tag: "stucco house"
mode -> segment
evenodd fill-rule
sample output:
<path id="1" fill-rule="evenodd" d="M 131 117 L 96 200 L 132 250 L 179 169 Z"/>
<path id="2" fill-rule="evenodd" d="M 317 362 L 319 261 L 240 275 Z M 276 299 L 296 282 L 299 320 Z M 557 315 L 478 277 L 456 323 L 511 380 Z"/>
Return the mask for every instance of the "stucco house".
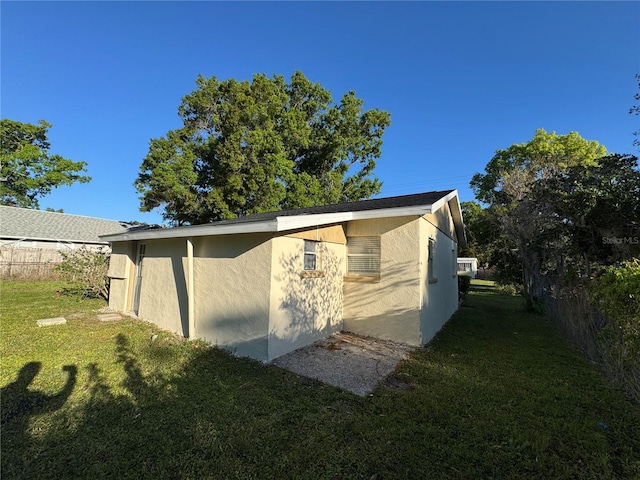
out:
<path id="1" fill-rule="evenodd" d="M 465 243 L 464 229 L 457 191 L 448 190 L 260 214 L 201 225 L 153 229 L 103 236 L 103 240 L 113 242 L 109 276 L 111 281 L 109 306 L 117 311 L 131 312 L 166 329 L 188 337 L 201 338 L 241 356 L 247 356 L 266 362 L 341 330 L 416 345 L 426 344 L 457 309 L 457 247 Z"/>

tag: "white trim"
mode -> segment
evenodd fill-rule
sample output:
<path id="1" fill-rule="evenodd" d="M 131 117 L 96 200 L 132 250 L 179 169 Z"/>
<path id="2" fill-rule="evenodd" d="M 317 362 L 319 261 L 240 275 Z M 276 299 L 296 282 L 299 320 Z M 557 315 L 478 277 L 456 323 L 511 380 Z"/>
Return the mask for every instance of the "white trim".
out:
<path id="1" fill-rule="evenodd" d="M 277 225 L 276 220 L 270 220 L 268 221 L 223 225 L 209 224 L 192 226 L 169 228 L 164 228 L 153 230 L 141 230 L 135 232 L 100 236 L 100 238 L 109 241 L 119 241 L 153 239 L 180 238 L 241 233 L 275 232 Z"/>
<path id="2" fill-rule="evenodd" d="M 245 233 L 279 232 L 338 223 L 354 220 L 408 216 L 421 216 L 432 213 L 438 210 L 448 202 L 453 203 L 452 213 L 456 225 L 461 224 L 462 217 L 456 189 L 431 204 L 403 207 L 397 207 L 356 211 L 332 213 L 279 216 L 273 219 L 260 221 L 223 224 L 215 223 L 200 225 L 149 230 L 141 230 L 127 233 L 104 235 L 99 237 L 106 241 L 121 241 L 212 236 Z M 459 236 L 461 231 L 464 239 L 464 227 L 455 229 Z M 458 244 L 465 244 L 461 240 Z"/>
<path id="3" fill-rule="evenodd" d="M 60 239 L 48 237 L 49 238 L 41 237 L 24 237 L 5 235 L 0 235 L 0 240 L 9 240 L 17 242 L 26 241 L 56 242 L 68 243 L 81 244 L 104 245 L 108 245 L 108 241 L 102 241 L 102 242 L 87 240 Z M 111 234 L 108 236 L 115 235 L 119 235 L 117 234 Z"/>

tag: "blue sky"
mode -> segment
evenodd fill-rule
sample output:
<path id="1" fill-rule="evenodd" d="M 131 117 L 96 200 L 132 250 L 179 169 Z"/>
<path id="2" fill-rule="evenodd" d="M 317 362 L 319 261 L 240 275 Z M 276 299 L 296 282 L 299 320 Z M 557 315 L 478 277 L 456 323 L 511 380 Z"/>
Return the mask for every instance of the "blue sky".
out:
<path id="1" fill-rule="evenodd" d="M 365 107 L 390 111 L 392 123 L 384 135 L 383 152 L 375 172 L 384 183 L 381 197 L 457 187 L 463 201 L 474 199 L 468 183 L 473 173 L 482 171 L 496 150 L 531 139 L 537 127 L 563 134 L 573 130 L 617 153 L 638 153 L 632 143 L 640 118 L 627 113 L 638 90 L 634 75 L 640 72 L 640 2 L 631 2 L 183 2 L 1 2 L 1 117 L 29 123 L 43 118 L 54 125 L 49 132 L 52 153 L 87 162 L 91 183 L 62 187 L 40 201 L 42 208 L 60 208 L 69 213 L 121 220 L 161 223 L 160 213 L 141 213 L 133 184 L 150 140 L 182 125 L 176 111 L 182 97 L 194 89 L 197 75 L 248 80 L 256 73 L 291 75 L 296 69 L 331 91 L 335 100 L 350 89 L 365 101 Z"/>

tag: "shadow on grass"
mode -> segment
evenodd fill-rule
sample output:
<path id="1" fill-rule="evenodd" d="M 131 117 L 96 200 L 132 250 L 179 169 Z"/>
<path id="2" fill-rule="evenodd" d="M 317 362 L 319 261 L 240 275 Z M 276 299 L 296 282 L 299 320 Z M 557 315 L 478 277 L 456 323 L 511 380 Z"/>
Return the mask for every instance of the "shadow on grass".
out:
<path id="1" fill-rule="evenodd" d="M 328 478 L 486 478 L 635 478 L 640 452 L 640 414 L 609 391 L 591 369 L 535 316 L 511 312 L 512 305 L 521 305 L 518 298 L 498 295 L 484 296 L 485 289 L 469 294 L 468 302 L 477 308 L 460 310 L 427 348 L 420 349 L 394 373 L 394 378 L 414 389 L 400 390 L 379 386 L 372 397 L 364 399 L 274 367 L 236 357 L 198 342 L 143 338 L 120 331 L 111 338 L 112 363 L 92 363 L 80 368 L 79 380 L 62 406 L 13 415 L 3 426 L 2 478 L 48 479 L 99 478 Z M 3 392 L 3 413 L 5 393 L 13 390 L 13 398 L 45 398 L 29 389 L 40 366 L 29 365 Z M 41 404 L 53 406 L 51 396 Z"/>
<path id="2" fill-rule="evenodd" d="M 156 367 L 146 357 L 152 347 L 136 348 L 127 336 L 121 333 L 115 337 L 114 353 L 116 362 L 125 374 L 119 388 L 114 388 L 108 371 L 95 363 L 86 366 L 86 383 L 78 387 L 83 391 L 82 401 L 59 410 L 76 381 L 67 385 L 60 394 L 50 397 L 26 389 L 40 366 L 27 364 L 16 381 L 3 389 L 3 412 L 6 397 L 14 398 L 18 409 L 3 422 L 2 478 L 48 479 L 57 478 L 204 478 L 282 478 L 291 470 L 303 475 L 308 464 L 313 463 L 318 447 L 309 432 L 319 426 L 314 415 L 321 411 L 326 420 L 361 403 L 361 399 L 342 391 L 248 359 L 236 358 L 225 352 L 194 342 L 183 342 L 173 346 L 189 359 L 179 371 Z M 337 443 L 343 432 L 330 435 Z M 335 409 L 324 412 L 328 405 Z"/>

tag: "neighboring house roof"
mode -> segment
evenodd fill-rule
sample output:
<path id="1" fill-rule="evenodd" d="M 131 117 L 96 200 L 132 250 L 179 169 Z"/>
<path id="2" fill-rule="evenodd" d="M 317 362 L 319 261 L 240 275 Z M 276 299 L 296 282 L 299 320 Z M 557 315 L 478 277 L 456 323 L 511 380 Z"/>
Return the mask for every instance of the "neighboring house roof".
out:
<path id="1" fill-rule="evenodd" d="M 127 233 L 100 236 L 106 241 L 122 241 L 167 238 L 179 238 L 240 233 L 278 232 L 338 223 L 351 220 L 415 215 L 419 216 L 435 212 L 448 203 L 451 209 L 459 245 L 467 244 L 457 190 L 447 190 L 350 202 L 345 202 L 336 204 L 257 214 L 205 224 L 170 228 L 149 228 Z"/>
<path id="2" fill-rule="evenodd" d="M 122 222 L 97 218 L 46 211 L 6 206 L 0 206 L 0 238 L 22 240 L 57 241 L 62 242 L 107 244 L 108 240 L 100 239 L 100 235 L 117 234 L 129 231 L 130 224 Z"/>

